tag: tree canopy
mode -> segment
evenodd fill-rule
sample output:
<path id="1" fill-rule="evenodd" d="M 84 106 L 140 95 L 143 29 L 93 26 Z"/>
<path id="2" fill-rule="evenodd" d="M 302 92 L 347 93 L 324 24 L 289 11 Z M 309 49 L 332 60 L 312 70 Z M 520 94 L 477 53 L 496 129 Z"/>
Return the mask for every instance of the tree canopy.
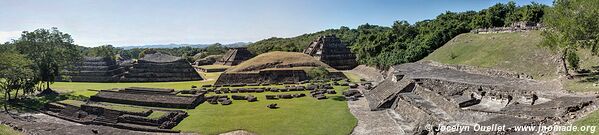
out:
<path id="1" fill-rule="evenodd" d="M 599 0 L 556 0 L 553 7 L 549 9 L 543 20 L 547 28 L 542 34 L 545 37 L 542 45 L 558 51 L 561 53 L 566 75 L 569 75 L 567 66 L 565 65 L 566 61 L 570 64 L 570 67 L 577 69 L 579 59 L 575 52 L 579 48 L 589 48 L 596 56 L 598 51 L 599 31 L 599 8 Z"/>
<path id="2" fill-rule="evenodd" d="M 76 45 L 73 44 L 73 40 L 70 35 L 62 32 L 55 28 L 49 29 L 38 29 L 32 32 L 24 31 L 19 39 L 13 41 L 18 51 L 32 61 L 37 72 L 37 76 L 39 80 L 47 83 L 47 87 L 59 77 L 61 72 L 64 68 L 73 64 L 81 59 L 81 52 Z"/>

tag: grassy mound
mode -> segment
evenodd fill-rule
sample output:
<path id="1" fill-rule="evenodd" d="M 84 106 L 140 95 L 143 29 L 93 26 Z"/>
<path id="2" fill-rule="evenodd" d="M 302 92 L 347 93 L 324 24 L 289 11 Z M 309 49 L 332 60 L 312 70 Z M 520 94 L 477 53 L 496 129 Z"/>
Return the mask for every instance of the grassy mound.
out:
<path id="1" fill-rule="evenodd" d="M 538 46 L 542 40 L 539 30 L 530 32 L 507 33 L 487 34 L 476 34 L 468 33 L 457 36 L 425 58 L 423 60 L 431 60 L 448 64 L 460 64 L 505 70 L 523 73 L 531 75 L 536 79 L 552 79 L 556 77 L 559 66 L 559 57 L 554 53 L 548 49 Z"/>
<path id="2" fill-rule="evenodd" d="M 474 34 L 468 33 L 459 35 L 432 53 L 422 60 L 431 60 L 448 64 L 459 64 L 476 66 L 488 68 L 492 68 L 528 74 L 533 76 L 533 78 L 543 80 L 556 79 L 560 74 L 558 71 L 562 68 L 560 62 L 559 56 L 555 53 L 546 48 L 539 46 L 543 38 L 540 31 L 532 31 L 530 32 L 504 33 L 488 34 Z M 595 91 L 599 90 L 596 84 L 599 79 L 599 57 L 593 56 L 588 49 L 579 49 L 577 53 L 581 59 L 580 68 L 592 70 L 592 73 L 581 74 L 577 74 L 573 71 L 569 72 L 575 74 L 575 79 L 569 80 L 565 80 L 564 85 L 567 90 L 578 92 L 585 91 Z"/>
<path id="3" fill-rule="evenodd" d="M 313 67 L 325 67 L 328 69 L 332 69 L 331 67 L 324 63 L 306 54 L 294 52 L 284 52 L 276 51 L 274 52 L 264 53 L 246 61 L 234 67 L 228 69 L 226 72 L 251 72 L 258 71 L 266 69 L 277 69 L 281 68 L 281 69 Z"/>

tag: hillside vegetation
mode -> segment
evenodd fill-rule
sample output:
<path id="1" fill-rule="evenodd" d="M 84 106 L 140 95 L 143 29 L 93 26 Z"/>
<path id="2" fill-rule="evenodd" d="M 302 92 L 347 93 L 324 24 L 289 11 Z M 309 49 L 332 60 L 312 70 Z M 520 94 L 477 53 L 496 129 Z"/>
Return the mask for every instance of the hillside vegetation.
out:
<path id="1" fill-rule="evenodd" d="M 486 34 L 476 34 L 468 33 L 457 36 L 425 58 L 423 60 L 431 60 L 448 64 L 461 64 L 512 71 L 531 75 L 536 79 L 548 79 L 555 78 L 559 69 L 559 57 L 550 50 L 539 46 L 542 39 L 539 31 L 534 31 L 530 32 L 508 33 Z"/>
<path id="2" fill-rule="evenodd" d="M 350 46 L 352 52 L 356 54 L 358 62 L 362 64 L 376 67 L 380 69 L 385 69 L 393 65 L 410 62 L 414 62 L 423 58 L 459 34 L 465 33 L 477 28 L 484 28 L 510 26 L 512 23 L 523 21 L 533 23 L 539 23 L 548 6 L 536 3 L 519 6 L 514 2 L 509 2 L 505 4 L 499 3 L 488 8 L 477 11 L 455 12 L 446 12 L 439 15 L 433 19 L 419 21 L 411 24 L 406 21 L 399 20 L 394 22 L 391 26 L 380 26 L 368 24 L 361 25 L 356 28 L 341 27 L 338 29 L 331 29 L 289 38 L 271 38 L 259 41 L 248 45 L 248 49 L 254 53 L 259 54 L 272 51 L 291 51 L 298 52 L 306 48 L 311 41 L 322 35 L 335 35 Z"/>

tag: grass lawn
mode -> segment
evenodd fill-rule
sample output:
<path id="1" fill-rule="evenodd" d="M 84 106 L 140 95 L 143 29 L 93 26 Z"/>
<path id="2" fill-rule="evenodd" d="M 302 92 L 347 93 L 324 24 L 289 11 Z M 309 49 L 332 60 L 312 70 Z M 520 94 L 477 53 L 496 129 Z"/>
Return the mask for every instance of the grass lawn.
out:
<path id="1" fill-rule="evenodd" d="M 158 119 L 167 114 L 165 113 L 167 112 L 161 111 L 154 111 L 148 116 L 147 117 L 147 118 L 154 119 Z"/>
<path id="2" fill-rule="evenodd" d="M 8 126 L 3 124 L 0 124 L 0 135 L 22 135 L 24 134 L 20 132 L 15 130 Z"/>
<path id="3" fill-rule="evenodd" d="M 362 81 L 359 79 L 363 79 L 362 78 L 355 74 L 348 72 L 343 72 L 345 75 L 350 81 L 350 82 L 354 82 L 354 83 Z"/>
<path id="4" fill-rule="evenodd" d="M 493 68 L 517 72 L 524 73 L 531 75 L 536 79 L 552 79 L 558 76 L 556 72 L 559 64 L 547 57 L 556 55 L 549 50 L 539 46 L 542 39 L 539 31 L 533 31 L 531 32 L 503 33 L 491 34 L 476 34 L 468 33 L 459 35 L 429 55 L 423 60 L 431 60 L 448 64 L 459 64 L 470 65 L 488 68 Z"/>
<path id="5" fill-rule="evenodd" d="M 599 127 L 599 111 L 595 111 L 579 120 L 572 124 L 578 127 L 585 126 L 592 126 Z M 599 129 L 595 129 L 595 131 L 594 133 L 578 131 L 579 132 L 564 132 L 560 134 L 567 135 L 587 135 L 591 134 L 595 135 L 599 135 Z"/>
<path id="6" fill-rule="evenodd" d="M 330 99 L 323 100 L 319 100 L 309 97 L 309 91 L 288 92 L 240 93 L 235 93 L 242 95 L 250 94 L 258 97 L 259 102 L 233 101 L 233 104 L 227 106 L 204 103 L 193 109 L 189 110 L 185 110 L 190 116 L 185 119 L 177 126 L 174 129 L 184 132 L 191 132 L 203 134 L 217 134 L 241 129 L 263 135 L 278 134 L 349 134 L 357 123 L 357 119 L 350 113 L 346 101 L 342 100 L 341 92 L 349 88 L 346 86 L 334 86 L 338 94 L 334 95 L 327 95 Z M 92 83 L 80 82 L 57 82 L 51 85 L 52 88 L 62 92 L 73 92 L 70 94 L 88 96 L 96 94 L 96 91 L 90 91 L 87 89 L 93 89 L 97 90 L 106 89 L 131 87 L 135 86 L 140 87 L 173 88 L 179 90 L 190 89 L 192 85 L 200 86 L 204 84 L 212 84 L 221 73 L 206 73 L 201 75 L 206 77 L 207 81 L 167 82 L 141 83 Z M 269 94 L 283 94 L 304 93 L 308 95 L 305 97 L 292 99 L 266 100 L 264 95 Z M 282 108 L 276 109 L 270 109 L 265 106 L 272 103 L 276 103 Z M 162 115 L 158 112 L 153 112 L 148 118 L 157 118 Z M 350 80 L 360 80 L 356 76 L 349 74 Z M 261 86 L 247 86 L 247 88 L 254 87 L 263 87 Z M 285 87 L 284 86 L 268 86 L 266 87 Z"/>
<path id="7" fill-rule="evenodd" d="M 192 110 L 186 110 L 191 115 L 181 122 L 175 129 L 185 132 L 196 132 L 202 134 L 216 134 L 241 129 L 263 135 L 290 134 L 349 134 L 357 123 L 357 119 L 353 117 L 347 106 L 347 102 L 342 100 L 341 92 L 349 87 L 340 87 L 334 87 L 339 94 L 333 95 L 327 95 L 330 99 L 322 100 L 317 100 L 309 96 L 308 91 L 288 92 L 283 93 L 304 93 L 308 95 L 306 97 L 290 99 L 266 100 L 264 95 L 271 94 L 281 94 L 284 92 L 278 93 L 271 92 L 257 93 L 235 93 L 233 94 L 245 95 L 250 94 L 258 97 L 259 101 L 255 102 L 240 101 L 234 100 L 232 104 L 227 106 L 204 103 Z M 270 109 L 265 106 L 272 103 L 276 103 L 281 108 L 277 109 Z"/>

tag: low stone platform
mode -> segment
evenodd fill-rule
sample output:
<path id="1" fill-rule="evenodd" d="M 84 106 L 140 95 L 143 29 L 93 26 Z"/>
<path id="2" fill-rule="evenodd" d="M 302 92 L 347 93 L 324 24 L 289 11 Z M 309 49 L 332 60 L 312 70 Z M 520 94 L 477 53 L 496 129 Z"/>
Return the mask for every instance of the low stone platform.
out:
<path id="1" fill-rule="evenodd" d="M 199 94 L 192 96 L 177 96 L 173 89 L 166 89 L 146 88 L 132 87 L 130 88 L 126 88 L 122 90 L 117 91 L 107 90 L 103 90 L 99 91 L 96 95 L 90 97 L 90 101 L 103 102 L 108 102 L 133 105 L 148 106 L 156 107 L 175 108 L 190 109 L 194 108 L 198 105 L 205 100 L 203 94 Z"/>

